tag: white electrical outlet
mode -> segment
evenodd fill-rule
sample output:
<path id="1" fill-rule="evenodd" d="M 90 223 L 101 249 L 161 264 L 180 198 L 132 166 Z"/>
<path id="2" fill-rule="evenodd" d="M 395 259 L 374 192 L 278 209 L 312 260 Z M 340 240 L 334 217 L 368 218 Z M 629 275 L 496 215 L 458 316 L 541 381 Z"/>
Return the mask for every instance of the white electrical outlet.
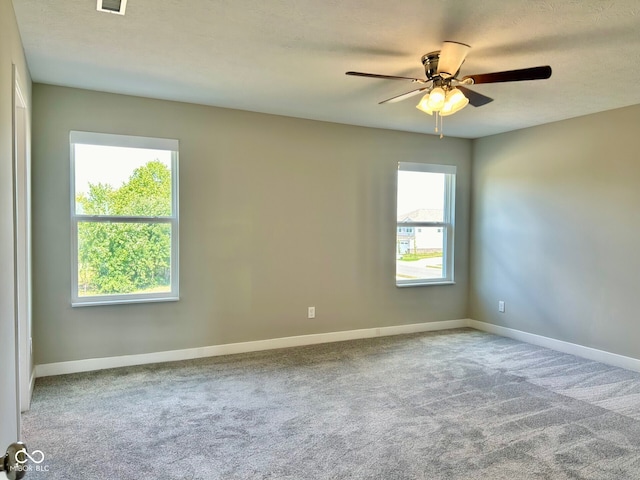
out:
<path id="1" fill-rule="evenodd" d="M 315 307 L 313 306 L 309 307 L 308 308 L 308 318 L 311 319 L 315 318 Z"/>
<path id="2" fill-rule="evenodd" d="M 499 301 L 498 304 L 498 311 L 502 313 L 506 312 L 505 311 L 505 302 L 503 301 Z"/>

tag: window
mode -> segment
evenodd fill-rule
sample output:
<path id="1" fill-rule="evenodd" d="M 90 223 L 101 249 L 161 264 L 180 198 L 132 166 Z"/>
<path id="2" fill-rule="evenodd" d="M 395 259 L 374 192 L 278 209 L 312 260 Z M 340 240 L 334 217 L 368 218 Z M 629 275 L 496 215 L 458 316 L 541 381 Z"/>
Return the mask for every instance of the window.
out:
<path id="1" fill-rule="evenodd" d="M 397 189 L 396 279 L 396 286 L 411 286 L 450 283 L 454 281 L 454 265 L 453 261 L 454 237 L 455 187 L 456 166 L 400 162 L 398 166 Z"/>
<path id="2" fill-rule="evenodd" d="M 72 270 L 72 306 L 138 302 L 178 300 L 178 140 L 71 131 L 70 136 L 71 178 Z"/>

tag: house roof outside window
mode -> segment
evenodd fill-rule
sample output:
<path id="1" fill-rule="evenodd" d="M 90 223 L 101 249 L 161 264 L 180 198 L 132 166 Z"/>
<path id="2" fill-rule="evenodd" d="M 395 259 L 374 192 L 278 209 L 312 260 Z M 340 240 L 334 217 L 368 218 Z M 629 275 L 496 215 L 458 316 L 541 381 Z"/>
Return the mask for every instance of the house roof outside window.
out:
<path id="1" fill-rule="evenodd" d="M 443 210 L 439 209 L 417 209 L 410 212 L 400 215 L 398 215 L 397 219 L 398 223 L 409 222 L 443 222 Z"/>

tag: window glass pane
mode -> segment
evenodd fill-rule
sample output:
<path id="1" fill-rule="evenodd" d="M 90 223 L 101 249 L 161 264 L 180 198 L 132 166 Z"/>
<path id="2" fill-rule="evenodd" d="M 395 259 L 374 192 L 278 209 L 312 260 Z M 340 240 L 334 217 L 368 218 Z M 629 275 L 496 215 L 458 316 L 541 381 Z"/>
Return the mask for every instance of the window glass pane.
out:
<path id="1" fill-rule="evenodd" d="M 396 266 L 396 281 L 406 280 L 433 279 L 443 278 L 443 272 L 444 228 L 440 227 L 422 227 L 418 233 L 413 229 L 411 233 L 398 232 L 397 237 Z"/>
<path id="2" fill-rule="evenodd" d="M 399 223 L 404 222 L 443 222 L 445 181 L 446 174 L 415 171 L 398 170 L 397 218 Z"/>
<path id="3" fill-rule="evenodd" d="M 80 221 L 78 225 L 78 297 L 100 295 L 171 292 L 171 225 L 164 223 L 119 223 L 85 222 Z"/>
<path id="4" fill-rule="evenodd" d="M 148 149 L 79 144 L 75 144 L 75 210 L 77 214 L 120 216 L 172 216 L 171 151 Z"/>

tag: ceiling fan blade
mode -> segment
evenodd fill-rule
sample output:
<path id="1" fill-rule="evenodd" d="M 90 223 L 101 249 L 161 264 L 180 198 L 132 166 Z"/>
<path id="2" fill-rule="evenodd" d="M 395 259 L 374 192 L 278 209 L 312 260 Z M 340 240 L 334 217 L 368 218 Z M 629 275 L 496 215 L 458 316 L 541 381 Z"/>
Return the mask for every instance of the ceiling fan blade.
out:
<path id="1" fill-rule="evenodd" d="M 463 86 L 456 86 L 465 96 L 469 101 L 470 104 L 475 107 L 479 107 L 487 104 L 493 101 L 493 99 L 489 97 L 476 92 L 469 89 Z"/>
<path id="2" fill-rule="evenodd" d="M 534 67 L 516 70 L 488 73 L 484 74 L 468 75 L 463 77 L 462 81 L 469 79 L 473 80 L 473 84 L 494 83 L 520 81 L 546 79 L 550 78 L 552 71 L 551 66 L 540 66 L 538 67 Z"/>
<path id="3" fill-rule="evenodd" d="M 438 63 L 437 73 L 445 78 L 454 77 L 460 68 L 471 48 L 470 46 L 459 42 L 444 41 L 440 53 Z"/>
<path id="4" fill-rule="evenodd" d="M 427 81 L 411 77 L 395 76 L 367 73 L 361 72 L 349 71 L 345 73 L 347 75 L 364 77 L 373 78 L 385 79 L 398 80 L 409 80 L 415 82 L 420 82 L 424 83 Z"/>
<path id="5" fill-rule="evenodd" d="M 429 89 L 427 88 L 429 87 L 423 87 L 418 89 L 398 95 L 379 102 L 379 104 L 389 103 L 393 103 L 398 102 L 419 94 Z"/>

